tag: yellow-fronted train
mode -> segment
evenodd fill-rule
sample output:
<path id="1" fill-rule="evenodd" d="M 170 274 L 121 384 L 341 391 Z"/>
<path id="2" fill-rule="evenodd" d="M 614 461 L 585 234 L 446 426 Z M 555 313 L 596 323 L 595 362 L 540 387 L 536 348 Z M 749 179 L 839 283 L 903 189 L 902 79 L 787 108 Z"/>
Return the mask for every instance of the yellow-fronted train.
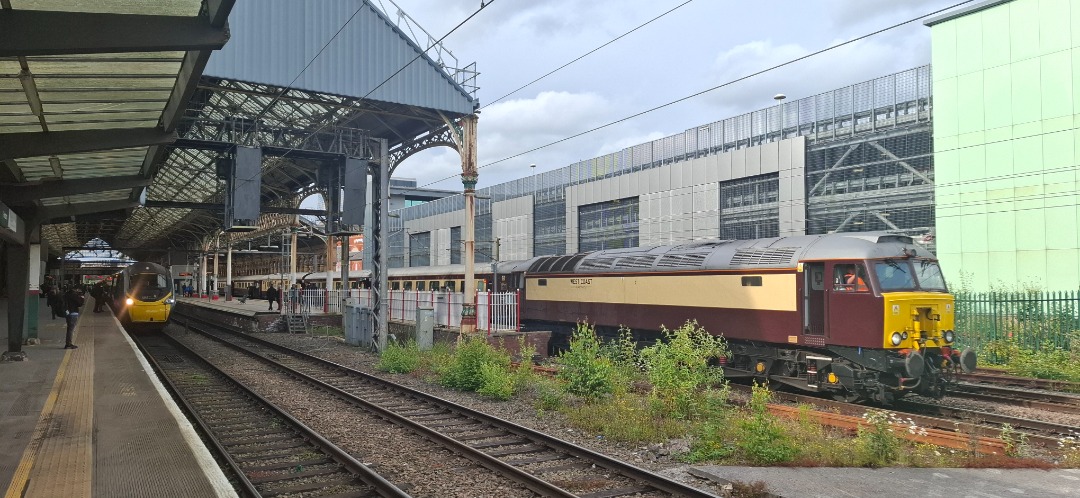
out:
<path id="1" fill-rule="evenodd" d="M 911 392 L 942 397 L 956 369 L 973 370 L 977 364 L 973 350 L 956 351 L 954 302 L 935 257 L 907 236 L 876 232 L 799 236 L 750 240 L 699 241 L 680 245 L 606 250 L 563 256 L 547 256 L 499 265 L 499 273 L 512 280 L 511 288 L 523 289 L 522 323 L 530 330 L 552 330 L 553 349 L 564 348 L 576 321 L 588 321 L 603 335 L 615 335 L 619 327 L 628 327 L 640 341 L 656 341 L 661 324 L 675 329 L 691 318 L 711 333 L 724 335 L 733 355 L 721 362 L 726 376 L 764 379 L 805 391 L 823 392 L 844 400 L 889 403 Z"/>
<path id="2" fill-rule="evenodd" d="M 112 301 L 112 309 L 124 325 L 137 325 L 141 328 L 159 330 L 165 326 L 170 316 L 175 301 L 170 284 L 172 280 L 168 269 L 155 263 L 139 262 L 127 267 L 113 276 Z"/>

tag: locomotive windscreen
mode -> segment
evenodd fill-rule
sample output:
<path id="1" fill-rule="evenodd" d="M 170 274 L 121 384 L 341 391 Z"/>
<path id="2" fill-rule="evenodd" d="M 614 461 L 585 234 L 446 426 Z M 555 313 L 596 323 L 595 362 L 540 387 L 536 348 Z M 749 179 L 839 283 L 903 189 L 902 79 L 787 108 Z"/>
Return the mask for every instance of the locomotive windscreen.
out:
<path id="1" fill-rule="evenodd" d="M 165 275 L 153 273 L 141 273 L 132 275 L 131 280 L 130 294 L 136 298 L 143 301 L 156 301 L 165 297 L 169 291 L 169 285 Z"/>

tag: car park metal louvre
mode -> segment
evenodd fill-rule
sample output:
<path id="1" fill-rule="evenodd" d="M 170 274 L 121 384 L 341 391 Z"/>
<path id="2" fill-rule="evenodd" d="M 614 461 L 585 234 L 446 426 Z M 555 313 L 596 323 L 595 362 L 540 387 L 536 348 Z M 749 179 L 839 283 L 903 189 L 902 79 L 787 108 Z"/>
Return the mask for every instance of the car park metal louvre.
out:
<path id="1" fill-rule="evenodd" d="M 639 199 L 634 197 L 583 206 L 578 207 L 579 250 L 583 252 L 607 249 L 638 247 L 638 238 Z"/>
<path id="2" fill-rule="evenodd" d="M 929 130 L 931 115 L 931 67 L 926 65 L 863 82 L 824 93 L 698 126 L 681 133 L 528 177 L 476 190 L 480 197 L 490 197 L 496 202 L 526 195 L 534 195 L 534 255 L 554 254 L 560 248 L 557 235 L 545 233 L 559 223 L 558 214 L 546 212 L 565 196 L 566 187 L 658 167 L 702 156 L 760 145 L 802 135 L 807 138 L 808 160 L 815 149 L 873 140 L 875 136 L 904 135 L 918 129 Z M 721 238 L 748 238 L 774 236 L 779 230 L 770 219 L 777 216 L 775 207 L 766 215 L 767 205 L 760 212 L 741 214 L 722 228 Z M 828 213 L 818 209 L 820 200 L 812 198 L 810 177 L 807 173 L 807 233 L 815 233 L 819 226 L 838 226 L 850 215 L 839 201 L 829 204 Z M 932 191 L 931 187 L 907 191 L 895 190 L 896 195 L 913 203 L 911 223 L 905 224 L 924 231 L 932 228 Z M 404 220 L 415 220 L 463 209 L 462 196 L 456 195 L 398 211 Z M 875 226 L 893 229 L 887 225 L 853 224 L 848 223 L 844 231 L 863 231 Z M 481 205 L 478 201 L 477 246 L 481 243 Z M 865 202 L 878 201 L 881 191 L 863 195 Z M 929 212 L 930 224 L 922 224 Z M 911 158 L 902 152 L 899 159 Z"/>

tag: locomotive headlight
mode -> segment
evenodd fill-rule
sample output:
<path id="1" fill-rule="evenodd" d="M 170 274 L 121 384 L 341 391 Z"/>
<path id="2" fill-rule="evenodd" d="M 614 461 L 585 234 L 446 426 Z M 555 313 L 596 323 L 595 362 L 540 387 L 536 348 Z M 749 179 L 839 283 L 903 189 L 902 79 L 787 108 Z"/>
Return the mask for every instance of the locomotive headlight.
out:
<path id="1" fill-rule="evenodd" d="M 134 300 L 131 298 L 127 298 L 125 302 L 129 306 L 134 304 Z"/>
<path id="2" fill-rule="evenodd" d="M 954 331 L 952 330 L 946 330 L 943 334 L 944 340 L 949 343 L 953 342 L 955 338 Z"/>
<path id="3" fill-rule="evenodd" d="M 892 345 L 897 346 L 901 343 L 902 339 L 903 339 L 901 333 L 897 332 L 894 332 L 891 337 L 891 339 Z"/>

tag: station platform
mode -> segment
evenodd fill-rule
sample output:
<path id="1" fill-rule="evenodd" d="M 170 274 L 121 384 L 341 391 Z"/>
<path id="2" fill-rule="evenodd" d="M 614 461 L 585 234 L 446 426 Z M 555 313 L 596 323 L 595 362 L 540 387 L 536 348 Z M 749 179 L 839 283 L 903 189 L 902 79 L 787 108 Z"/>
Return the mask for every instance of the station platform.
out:
<path id="1" fill-rule="evenodd" d="M 182 303 L 191 304 L 213 309 L 217 309 L 231 313 L 245 315 L 253 317 L 259 315 L 280 315 L 279 307 L 276 303 L 272 311 L 268 309 L 269 303 L 264 299 L 245 299 L 243 302 L 235 298 L 227 301 L 223 296 L 216 299 L 192 297 L 182 297 L 177 299 L 177 303 Z"/>
<path id="2" fill-rule="evenodd" d="M 51 317 L 47 306 L 39 307 L 39 344 L 24 346 L 27 360 L 0 363 L 0 445 L 0 486 L 5 498 L 38 497 L 236 496 L 235 492 L 195 432 L 154 375 L 145 359 L 110 312 L 93 313 L 93 298 L 88 298 L 74 335 L 78 349 L 64 349 L 65 319 Z M 0 299 L 0 323 L 6 323 L 7 301 Z"/>

